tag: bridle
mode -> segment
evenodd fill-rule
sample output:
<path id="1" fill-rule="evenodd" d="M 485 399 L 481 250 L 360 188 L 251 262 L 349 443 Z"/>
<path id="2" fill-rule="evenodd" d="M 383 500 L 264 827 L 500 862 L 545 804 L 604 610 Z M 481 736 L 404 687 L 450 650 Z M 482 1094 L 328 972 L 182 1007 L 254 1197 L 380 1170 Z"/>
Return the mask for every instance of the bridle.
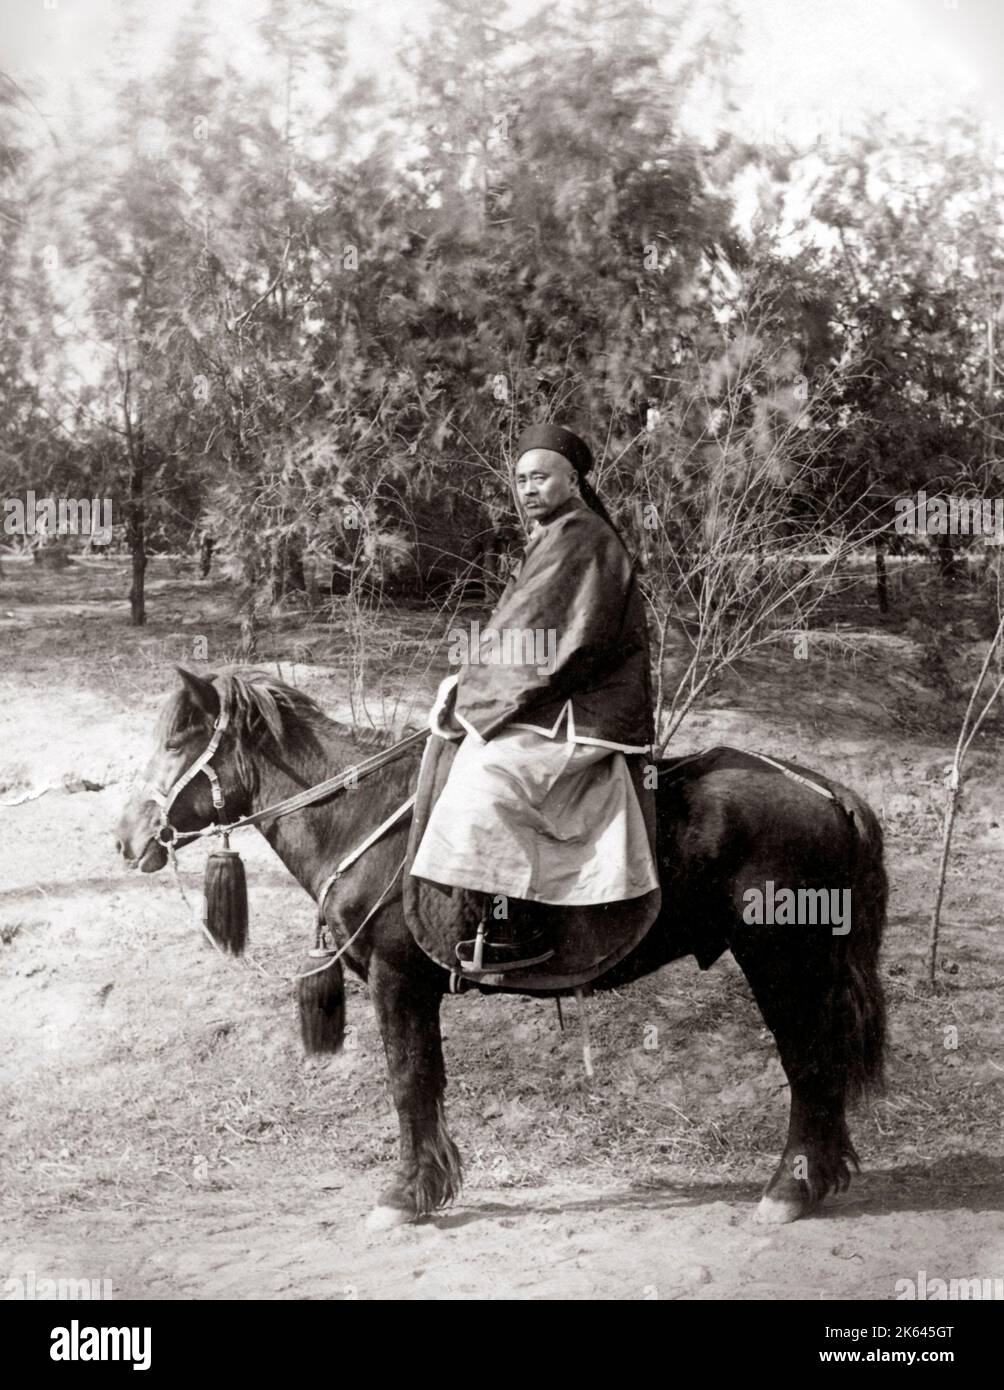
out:
<path id="1" fill-rule="evenodd" d="M 218 776 L 211 764 L 229 724 L 228 711 L 221 709 L 208 744 L 188 768 L 166 792 L 150 783 L 144 789 L 160 810 L 160 824 L 154 840 L 173 856 L 182 843 L 208 836 L 222 835 L 226 848 L 232 831 L 289 815 L 313 805 L 342 790 L 355 786 L 366 777 L 400 758 L 412 747 L 430 738 L 430 730 L 423 729 L 326 780 L 262 809 L 231 822 L 226 820 L 226 802 Z M 201 772 L 210 782 L 213 805 L 218 820 L 194 831 L 180 831 L 169 821 L 169 812 L 182 790 Z M 343 860 L 325 882 L 318 899 L 319 907 L 323 907 L 324 896 L 345 870 L 353 863 L 413 806 L 415 798 L 413 794 Z"/>
<path id="2" fill-rule="evenodd" d="M 269 819 L 276 819 L 312 805 L 345 788 L 356 786 L 362 778 L 399 759 L 409 748 L 428 739 L 431 731 L 424 729 L 323 782 L 233 822 L 226 821 L 226 804 L 219 778 L 211 763 L 229 724 L 228 712 L 222 708 L 206 748 L 166 792 L 149 782 L 144 789 L 160 810 L 160 823 L 155 841 L 167 850 L 183 901 L 188 905 L 178 870 L 176 851 L 180 841 L 194 840 L 209 835 L 222 835 L 224 848 L 228 848 L 230 832 Z M 316 895 L 318 919 L 316 945 L 309 955 L 323 960 L 323 964 L 296 975 L 278 977 L 298 981 L 323 972 L 336 965 L 379 910 L 407 861 L 403 858 L 396 871 L 357 928 L 337 951 L 327 944 L 324 910 L 327 895 L 347 869 L 413 808 L 416 798 L 414 793 L 344 857 L 322 883 Z M 195 831 L 179 831 L 169 821 L 169 812 L 181 792 L 201 772 L 209 781 L 217 821 Z M 200 917 L 200 928 L 217 950 L 221 949 Z M 267 975 L 273 973 L 252 962 Z"/>
<path id="3" fill-rule="evenodd" d="M 192 764 L 166 793 L 152 783 L 148 784 L 146 790 L 160 810 L 160 823 L 155 839 L 164 849 L 176 848 L 179 837 L 193 837 L 207 833 L 223 833 L 226 839 L 230 828 L 222 829 L 226 808 L 225 799 L 217 773 L 210 763 L 219 747 L 229 722 L 229 715 L 223 709 L 215 722 L 209 743 Z M 169 811 L 181 792 L 199 773 L 203 773 L 210 782 L 212 802 L 217 815 L 217 825 L 204 828 L 197 832 L 179 832 L 169 819 Z M 171 832 L 165 839 L 165 831 Z"/>

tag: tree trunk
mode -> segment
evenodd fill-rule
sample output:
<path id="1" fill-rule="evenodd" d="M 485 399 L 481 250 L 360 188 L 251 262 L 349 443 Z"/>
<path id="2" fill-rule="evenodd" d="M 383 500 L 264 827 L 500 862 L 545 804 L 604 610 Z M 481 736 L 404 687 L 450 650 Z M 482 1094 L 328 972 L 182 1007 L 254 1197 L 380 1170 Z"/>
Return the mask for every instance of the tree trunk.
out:
<path id="1" fill-rule="evenodd" d="M 498 531 L 492 531 L 488 537 L 481 553 L 481 586 L 483 596 L 487 601 L 494 589 L 499 571 L 500 547 L 500 539 Z"/>
<path id="2" fill-rule="evenodd" d="M 927 965 L 927 981 L 932 992 L 936 987 L 936 974 L 940 927 L 940 917 L 944 896 L 952 835 L 959 802 L 959 768 L 957 762 L 953 767 L 947 795 L 943 826 L 942 848 L 939 866 L 936 894 L 929 930 Z"/>
<path id="3" fill-rule="evenodd" d="M 272 541 L 270 552 L 270 590 L 272 603 L 276 603 L 293 590 L 305 591 L 306 587 L 301 554 L 295 539 L 288 537 L 278 537 Z"/>
<path id="4" fill-rule="evenodd" d="M 958 577 L 958 559 L 952 543 L 952 538 L 950 534 L 938 534 L 937 556 L 939 569 L 942 582 L 947 585 L 951 585 L 955 583 Z"/>
<path id="5" fill-rule="evenodd" d="M 145 625 L 146 620 L 145 603 L 145 576 L 147 561 L 145 546 L 145 511 L 143 491 L 144 478 L 141 464 L 135 471 L 130 470 L 130 545 L 132 565 L 132 573 L 130 591 L 130 603 L 131 625 L 138 626 Z"/>
<path id="6" fill-rule="evenodd" d="M 875 543 L 875 566 L 877 599 L 880 612 L 884 614 L 889 612 L 888 588 L 886 562 L 886 546 L 883 539 L 877 539 Z"/>
<path id="7" fill-rule="evenodd" d="M 130 389 L 131 372 L 126 368 L 123 377 L 123 411 L 129 472 L 128 534 L 132 565 L 130 596 L 130 621 L 133 626 L 145 626 L 145 574 L 147 562 L 145 546 L 145 511 L 144 482 L 145 448 L 141 429 L 134 432 L 131 418 Z"/>
<path id="8" fill-rule="evenodd" d="M 257 619 L 254 607 L 254 599 L 252 598 L 249 605 L 241 614 L 240 627 L 240 657 L 242 662 L 251 662 L 256 659 L 257 651 Z"/>
<path id="9" fill-rule="evenodd" d="M 314 611 L 320 603 L 320 591 L 316 573 L 316 565 L 312 562 L 306 562 L 303 566 L 303 572 L 309 608 Z"/>

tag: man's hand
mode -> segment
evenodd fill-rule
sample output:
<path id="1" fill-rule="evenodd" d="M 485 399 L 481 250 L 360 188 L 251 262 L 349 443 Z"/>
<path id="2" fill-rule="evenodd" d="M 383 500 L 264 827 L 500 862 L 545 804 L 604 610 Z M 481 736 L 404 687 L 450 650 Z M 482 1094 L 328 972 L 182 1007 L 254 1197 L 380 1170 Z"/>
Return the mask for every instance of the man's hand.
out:
<path id="1" fill-rule="evenodd" d="M 456 690 L 459 678 L 456 674 L 444 679 L 439 688 L 435 702 L 429 714 L 429 727 L 433 734 L 444 739 L 453 740 L 464 737 L 465 731 L 455 718 L 453 713 L 456 697 Z"/>

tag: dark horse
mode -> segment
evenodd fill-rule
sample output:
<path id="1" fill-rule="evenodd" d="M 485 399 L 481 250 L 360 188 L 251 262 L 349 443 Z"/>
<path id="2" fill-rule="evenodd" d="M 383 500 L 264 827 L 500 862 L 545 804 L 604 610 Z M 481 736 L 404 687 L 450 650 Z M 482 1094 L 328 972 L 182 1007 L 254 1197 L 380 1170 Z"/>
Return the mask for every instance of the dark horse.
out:
<path id="1" fill-rule="evenodd" d="M 664 902 L 660 916 L 638 947 L 592 987 L 619 987 L 691 953 L 705 969 L 729 948 L 746 975 L 765 1022 L 775 1037 L 792 1096 L 785 1149 L 757 1210 L 761 1221 L 788 1222 L 810 1211 L 829 1191 L 845 1189 L 856 1157 L 845 1120 L 847 1102 L 881 1084 L 886 1012 L 876 967 L 887 902 L 880 826 L 868 806 L 852 792 L 818 773 L 794 775 L 738 750 L 720 749 L 658 764 L 658 854 Z M 450 976 L 418 947 L 404 921 L 399 870 L 408 837 L 405 817 L 354 863 L 329 899 L 328 923 L 343 944 L 385 892 L 385 900 L 347 952 L 345 961 L 368 984 L 382 1036 L 400 1125 L 400 1159 L 394 1180 L 370 1218 L 374 1226 L 412 1220 L 450 1202 L 460 1187 L 460 1156 L 446 1128 L 439 1010 Z M 119 849 L 130 865 L 148 873 L 162 869 L 168 857 L 157 837 L 161 813 L 148 787 L 167 792 L 206 749 L 222 709 L 227 728 L 212 758 L 232 821 L 358 764 L 358 742 L 301 692 L 261 672 L 237 669 L 204 678 L 182 671 L 182 685 L 161 712 L 146 788 L 134 792 L 118 825 Z M 420 755 L 416 747 L 359 783 L 285 819 L 265 821 L 262 834 L 315 901 L 333 867 L 414 792 Z M 748 889 L 782 887 L 849 890 L 853 909 L 849 932 L 821 925 L 748 925 Z M 207 778 L 196 775 L 182 790 L 170 810 L 171 825 L 182 832 L 216 821 Z"/>

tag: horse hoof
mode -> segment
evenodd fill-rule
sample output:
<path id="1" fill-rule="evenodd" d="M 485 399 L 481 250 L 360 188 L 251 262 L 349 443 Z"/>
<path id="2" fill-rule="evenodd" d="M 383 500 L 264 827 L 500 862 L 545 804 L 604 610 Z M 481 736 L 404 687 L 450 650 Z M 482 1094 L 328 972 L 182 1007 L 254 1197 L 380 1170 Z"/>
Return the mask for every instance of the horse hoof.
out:
<path id="1" fill-rule="evenodd" d="M 798 1197 L 780 1198 L 766 1193 L 761 1199 L 756 1210 L 755 1219 L 758 1224 L 787 1224 L 798 1219 L 804 1214 L 805 1205 Z"/>
<path id="2" fill-rule="evenodd" d="M 384 1231 L 408 1224 L 414 1220 L 414 1215 L 406 1210 L 398 1207 L 379 1205 L 371 1210 L 366 1219 L 366 1229 L 370 1232 L 379 1232 Z"/>

